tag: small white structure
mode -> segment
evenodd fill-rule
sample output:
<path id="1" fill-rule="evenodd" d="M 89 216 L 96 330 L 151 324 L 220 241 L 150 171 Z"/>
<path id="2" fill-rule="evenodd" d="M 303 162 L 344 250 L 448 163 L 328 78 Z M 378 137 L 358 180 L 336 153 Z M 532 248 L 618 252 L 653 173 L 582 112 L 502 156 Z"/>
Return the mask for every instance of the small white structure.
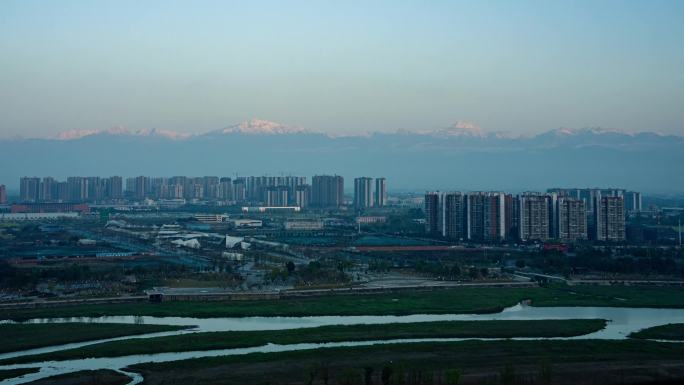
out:
<path id="1" fill-rule="evenodd" d="M 78 218 L 80 213 L 72 212 L 68 212 L 66 213 L 0 213 L 0 221 L 6 221 L 39 220 L 54 220 L 66 218 Z"/>
<path id="2" fill-rule="evenodd" d="M 323 221 L 319 220 L 297 220 L 293 221 L 288 221 L 284 222 L 284 230 L 291 230 L 295 231 L 302 230 L 319 230 L 323 229 L 324 225 L 323 226 Z"/>
<path id="3" fill-rule="evenodd" d="M 176 245 L 180 247 L 185 247 L 195 249 L 199 249 L 201 246 L 199 242 L 196 238 L 191 239 L 187 240 L 178 239 L 171 242 L 171 243 Z"/>
<path id="4" fill-rule="evenodd" d="M 216 214 L 197 214 L 193 217 L 198 221 L 204 223 L 220 223 L 225 221 L 227 217 L 226 215 Z"/>
<path id="5" fill-rule="evenodd" d="M 223 252 L 222 255 L 225 258 L 232 261 L 242 261 L 243 259 L 243 254 L 241 253 L 227 252 Z"/>
<path id="6" fill-rule="evenodd" d="M 382 223 L 386 222 L 387 218 L 388 217 L 382 216 L 360 216 L 356 218 L 356 222 L 359 224 L 367 224 L 378 223 Z"/>
<path id="7" fill-rule="evenodd" d="M 231 221 L 234 227 L 237 228 L 257 228 L 262 227 L 263 224 L 261 220 L 247 219 L 236 219 Z"/>
<path id="8" fill-rule="evenodd" d="M 225 241 L 226 248 L 233 248 L 238 244 L 244 240 L 244 237 L 235 237 L 227 235 L 226 234 Z"/>
<path id="9" fill-rule="evenodd" d="M 300 212 L 302 207 L 296 206 L 257 206 L 255 207 L 242 207 L 242 211 L 246 213 L 249 212 L 256 212 L 260 213 L 271 212 Z"/>

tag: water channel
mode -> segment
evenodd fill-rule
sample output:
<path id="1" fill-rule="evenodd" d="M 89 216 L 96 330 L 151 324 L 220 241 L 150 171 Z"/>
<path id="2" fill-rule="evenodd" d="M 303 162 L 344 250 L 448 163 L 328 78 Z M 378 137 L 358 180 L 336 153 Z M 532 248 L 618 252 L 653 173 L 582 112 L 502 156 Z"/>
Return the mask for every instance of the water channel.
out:
<path id="1" fill-rule="evenodd" d="M 31 323 L 77 322 L 114 323 L 136 323 L 170 325 L 191 325 L 196 327 L 191 329 L 68 344 L 0 354 L 0 359 L 51 352 L 84 346 L 96 343 L 134 338 L 147 338 L 199 332 L 222 331 L 277 330 L 334 325 L 373 324 L 465 320 L 470 321 L 501 320 L 584 319 L 605 319 L 609 321 L 604 329 L 586 335 L 574 337 L 556 337 L 547 339 L 624 339 L 631 333 L 642 329 L 669 323 L 684 323 L 684 309 L 623 308 L 603 307 L 534 307 L 520 304 L 494 314 L 421 314 L 402 316 L 331 316 L 283 317 L 203 318 L 181 317 L 114 316 L 90 318 L 71 318 L 37 319 L 25 321 Z M 202 351 L 158 353 L 158 354 L 43 362 L 0 366 L 0 370 L 19 368 L 41 368 L 38 372 L 11 379 L 0 381 L 0 385 L 20 384 L 51 376 L 83 370 L 112 369 L 126 374 L 131 377 L 130 385 L 142 382 L 142 377 L 138 374 L 126 372 L 124 368 L 135 364 L 153 362 L 166 362 L 194 358 L 288 351 L 328 347 L 361 346 L 396 343 L 461 341 L 465 338 L 429 338 L 374 341 L 357 341 L 326 343 L 307 343 L 283 345 L 271 344 L 255 347 Z M 540 338 L 512 338 L 520 340 Z"/>

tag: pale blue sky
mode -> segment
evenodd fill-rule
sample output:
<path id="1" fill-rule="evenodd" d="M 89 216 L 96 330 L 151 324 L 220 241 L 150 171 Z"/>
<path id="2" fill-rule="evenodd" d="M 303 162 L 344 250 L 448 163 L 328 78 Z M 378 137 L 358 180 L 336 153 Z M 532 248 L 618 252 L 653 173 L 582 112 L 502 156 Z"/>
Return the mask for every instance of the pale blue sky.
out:
<path id="1" fill-rule="evenodd" d="M 559 127 L 594 126 L 684 134 L 684 1 L 645 0 L 489 1 L 138 1 L 53 1 L 5 0 L 0 3 L 0 136 L 43 136 L 70 129 L 100 129 L 120 125 L 135 129 L 149 127 L 199 133 L 256 117 L 328 132 L 381 131 L 400 129 L 419 130 L 442 128 L 456 121 L 471 121 L 488 130 L 534 133 Z"/>

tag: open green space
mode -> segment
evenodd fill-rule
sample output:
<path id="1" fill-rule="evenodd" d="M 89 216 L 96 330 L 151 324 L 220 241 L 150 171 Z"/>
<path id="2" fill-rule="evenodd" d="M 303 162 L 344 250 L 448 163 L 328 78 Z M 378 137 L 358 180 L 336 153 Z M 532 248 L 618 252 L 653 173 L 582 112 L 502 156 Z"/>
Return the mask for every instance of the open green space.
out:
<path id="1" fill-rule="evenodd" d="M 197 351 L 261 346 L 268 343 L 285 344 L 398 339 L 427 338 L 501 338 L 524 337 L 565 337 L 583 335 L 605 328 L 606 321 L 597 319 L 578 319 L 576 320 L 542 320 L 520 321 L 515 320 L 493 321 L 449 321 L 381 324 L 341 325 L 283 330 L 265 331 L 209 332 L 141 339 L 136 338 L 90 345 L 78 348 L 5 360 L 1 363 L 18 363 L 98 357 L 113 357 L 137 354 L 150 354 L 166 352 Z"/>
<path id="2" fill-rule="evenodd" d="M 28 385 L 124 385 L 130 383 L 130 378 L 123 374 L 112 370 L 102 369 L 100 370 L 86 370 L 59 375 L 45 378 L 28 383 Z"/>
<path id="3" fill-rule="evenodd" d="M 373 383 L 411 383 L 408 379 L 420 377 L 423 384 L 448 384 L 447 379 L 457 373 L 461 374 L 462 383 L 488 384 L 513 383 L 538 384 L 574 384 L 647 383 L 654 380 L 680 378 L 684 375 L 684 345 L 631 340 L 613 341 L 601 340 L 555 341 L 482 341 L 470 340 L 458 342 L 379 345 L 362 347 L 331 348 L 277 353 L 258 353 L 240 356 L 229 356 L 194 359 L 163 363 L 150 363 L 135 365 L 131 368 L 143 374 L 146 384 L 192 383 L 212 384 L 279 383 L 327 383 L 340 384 L 364 384 L 364 378 L 369 372 Z M 383 372 L 390 377 L 388 382 L 382 382 Z"/>
<path id="4" fill-rule="evenodd" d="M 647 339 L 674 340 L 680 341 L 684 341 L 684 324 L 680 323 L 678 324 L 670 324 L 653 327 L 649 328 L 630 334 L 630 338 Z"/>
<path id="5" fill-rule="evenodd" d="M 160 303 L 150 303 L 144 302 L 121 304 L 89 305 L 79 305 L 45 308 L 15 309 L 5 311 L 0 318 L 20 320 L 35 318 L 58 317 L 95 317 L 109 315 L 177 316 L 207 318 L 216 317 L 273 316 L 342 315 L 388 315 L 498 312 L 523 300 L 530 299 L 533 306 L 592 306 L 684 308 L 684 289 L 667 287 L 599 286 L 565 286 L 557 285 L 548 287 L 518 288 L 463 288 L 361 295 L 333 294 L 317 297 L 273 300 L 204 302 L 198 301 L 171 301 Z"/>
<path id="6" fill-rule="evenodd" d="M 187 328 L 182 326 L 123 324 L 89 323 L 46 323 L 44 324 L 0 324 L 0 353 L 12 352 L 48 346 L 125 336 L 177 330 Z"/>
<path id="7" fill-rule="evenodd" d="M 11 378 L 13 378 L 21 376 L 25 374 L 32 373 L 39 371 L 39 369 L 37 368 L 20 368 L 16 369 L 10 369 L 0 370 L 0 381 Z"/>

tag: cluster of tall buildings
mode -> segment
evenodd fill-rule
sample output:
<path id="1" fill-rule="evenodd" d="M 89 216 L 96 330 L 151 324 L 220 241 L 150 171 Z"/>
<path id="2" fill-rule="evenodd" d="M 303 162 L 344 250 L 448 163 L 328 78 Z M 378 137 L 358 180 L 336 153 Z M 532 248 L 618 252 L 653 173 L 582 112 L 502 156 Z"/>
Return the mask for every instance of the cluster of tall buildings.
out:
<path id="1" fill-rule="evenodd" d="M 597 197 L 604 196 L 618 196 L 623 197 L 625 205 L 625 210 L 629 212 L 635 212 L 642 211 L 642 196 L 640 192 L 630 191 L 623 189 L 609 188 L 605 189 L 593 188 L 552 188 L 547 190 L 547 193 L 555 193 L 559 196 L 562 196 L 574 198 L 582 200 L 588 203 L 587 210 L 592 211 L 594 210 L 593 203 Z"/>
<path id="2" fill-rule="evenodd" d="M 21 177 L 20 182 L 20 201 L 26 203 L 79 202 L 95 202 L 126 199 L 130 200 L 159 199 L 213 200 L 233 202 L 243 204 L 249 203 L 280 207 L 287 206 L 332 208 L 344 206 L 344 177 L 337 175 L 315 175 L 309 185 L 305 176 L 269 176 L 219 177 L 215 176 L 193 177 L 184 176 L 162 177 L 136 176 L 124 179 L 118 175 L 106 178 L 96 177 L 68 177 L 66 181 L 58 181 L 51 177 Z M 373 179 L 369 178 L 357 178 L 367 182 L 359 191 L 367 196 L 360 200 L 360 207 L 384 206 L 387 200 L 386 183 L 384 178 Z"/>
<path id="3" fill-rule="evenodd" d="M 385 178 L 378 178 L 374 179 L 369 177 L 362 177 L 354 179 L 354 207 L 358 209 L 362 209 L 374 207 L 384 207 L 387 203 L 387 186 Z"/>
<path id="4" fill-rule="evenodd" d="M 591 189 L 591 196 L 569 194 L 559 189 L 551 189 L 546 193 L 535 193 L 531 192 L 515 195 L 498 192 L 474 192 L 465 194 L 460 192 L 428 192 L 425 196 L 426 233 L 460 241 L 493 242 L 520 240 L 525 241 L 546 241 L 554 239 L 565 242 L 579 241 L 588 239 L 617 242 L 625 240 L 625 211 L 637 211 L 641 209 L 641 199 L 639 193 L 613 189 L 609 190 Z M 637 202 L 632 207 L 626 210 L 626 202 Z"/>
<path id="5" fill-rule="evenodd" d="M 68 177 L 66 181 L 59 181 L 51 177 L 24 177 L 20 178 L 20 201 L 28 203 L 55 202 L 88 202 L 106 200 L 119 199 L 123 198 L 122 179 L 119 175 L 105 178 L 97 177 Z"/>
<path id="6" fill-rule="evenodd" d="M 295 191 L 301 186 L 306 186 L 306 177 L 292 176 L 259 176 L 237 177 L 233 178 L 212 176 L 196 177 L 180 176 L 168 177 L 155 177 L 139 176 L 126 179 L 126 196 L 132 199 L 177 199 L 200 200 L 215 200 L 241 202 L 258 202 L 284 206 L 295 203 Z"/>

